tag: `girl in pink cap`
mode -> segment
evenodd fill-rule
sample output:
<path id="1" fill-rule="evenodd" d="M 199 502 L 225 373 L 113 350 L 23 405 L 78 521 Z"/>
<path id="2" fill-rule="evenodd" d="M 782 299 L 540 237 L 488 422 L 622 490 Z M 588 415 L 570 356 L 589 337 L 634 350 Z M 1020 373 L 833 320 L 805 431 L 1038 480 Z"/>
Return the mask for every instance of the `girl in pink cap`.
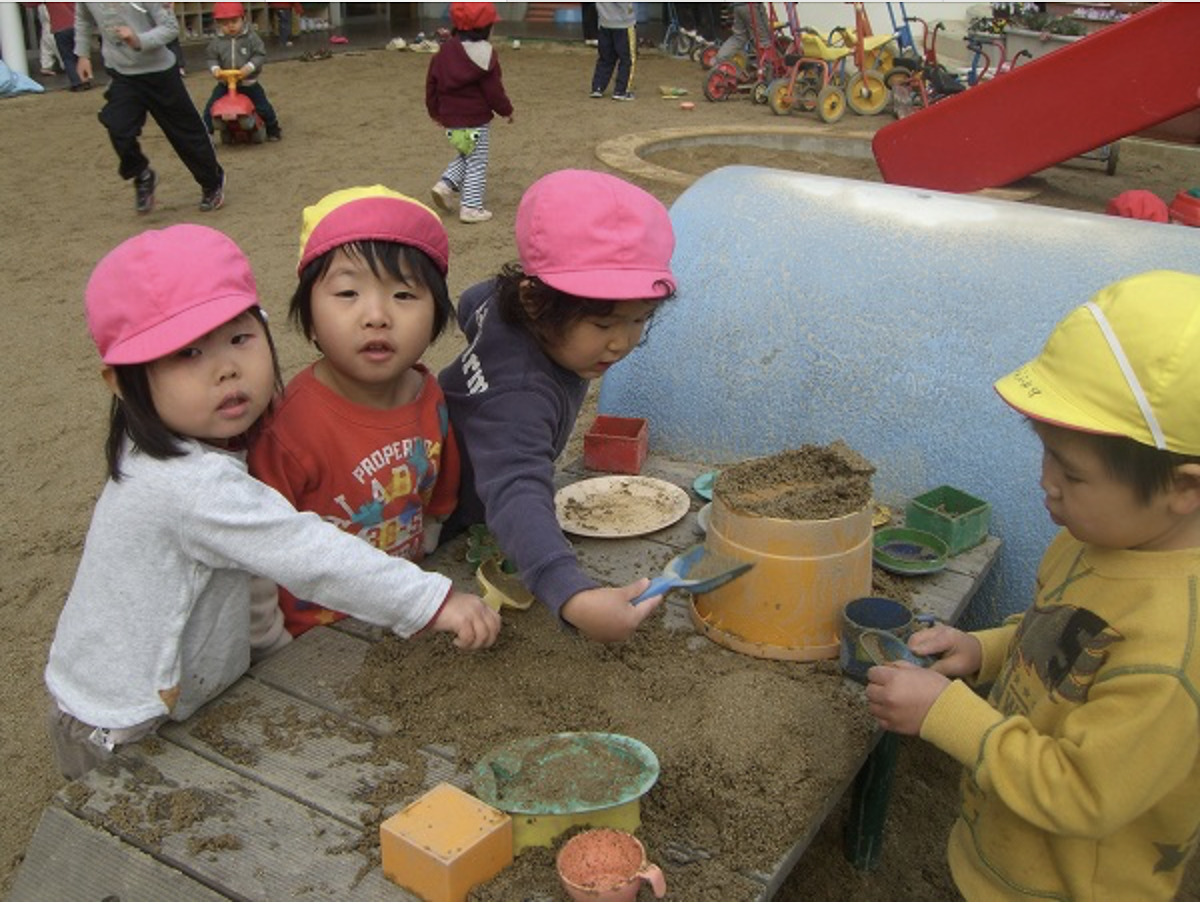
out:
<path id="1" fill-rule="evenodd" d="M 45 678 L 53 702 L 48 724 L 58 766 L 66 777 L 76 778 L 111 756 L 115 748 L 151 733 L 163 720 L 183 720 L 242 676 L 251 661 L 253 576 L 263 576 L 407 637 L 427 629 L 454 633 L 460 648 L 486 648 L 498 635 L 499 619 L 476 595 L 455 592 L 450 580 L 373 549 L 309 513 L 300 513 L 274 490 L 248 476 L 243 443 L 256 429 L 280 383 L 275 353 L 248 261 L 230 238 L 204 226 L 180 225 L 136 235 L 101 260 L 89 280 L 85 296 L 88 325 L 104 362 L 103 376 L 113 395 L 106 451 L 109 477 L 97 502 L 77 573 L 51 645 Z M 259 636 L 285 642 L 272 595 Z"/>
<path id="2" fill-rule="evenodd" d="M 442 522 L 456 506 L 459 475 L 458 453 L 442 391 L 420 358 L 451 321 L 453 310 L 445 280 L 449 253 L 448 238 L 438 216 L 423 204 L 380 185 L 337 190 L 304 210 L 297 287 L 291 301 L 289 316 L 322 357 L 297 374 L 250 447 L 250 473 L 275 488 L 297 508 L 312 512 L 392 556 L 419 562 L 437 543 Z M 280 587 L 278 596 L 288 631 L 294 636 L 345 617 Z"/>
<path id="3" fill-rule="evenodd" d="M 507 559 L 516 563 L 526 587 L 566 623 L 599 642 L 628 639 L 661 602 L 661 595 L 632 606 L 631 601 L 649 585 L 645 577 L 623 588 L 602 588 L 582 570 L 557 521 L 553 502 L 555 461 L 567 444 L 592 379 L 597 379 L 638 345 L 653 313 L 675 293 L 676 281 L 669 267 L 675 239 L 667 210 L 652 195 L 610 174 L 566 169 L 541 178 L 525 192 L 517 211 L 516 234 L 520 263 L 506 266 L 495 278 L 468 289 L 459 301 L 458 320 L 469 345 L 439 376 L 464 460 L 459 506 L 448 522 L 447 534 L 484 521 Z"/>

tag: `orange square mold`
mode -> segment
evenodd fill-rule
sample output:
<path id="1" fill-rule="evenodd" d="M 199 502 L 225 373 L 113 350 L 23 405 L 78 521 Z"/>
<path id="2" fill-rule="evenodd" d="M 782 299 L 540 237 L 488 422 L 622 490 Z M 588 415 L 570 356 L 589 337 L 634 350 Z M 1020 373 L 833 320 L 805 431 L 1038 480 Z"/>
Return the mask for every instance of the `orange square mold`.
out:
<path id="1" fill-rule="evenodd" d="M 381 824 L 380 830 L 382 868 L 386 877 L 429 901 L 464 901 L 471 888 L 492 878 L 513 861 L 513 830 L 511 817 L 448 783 L 440 783 Z"/>

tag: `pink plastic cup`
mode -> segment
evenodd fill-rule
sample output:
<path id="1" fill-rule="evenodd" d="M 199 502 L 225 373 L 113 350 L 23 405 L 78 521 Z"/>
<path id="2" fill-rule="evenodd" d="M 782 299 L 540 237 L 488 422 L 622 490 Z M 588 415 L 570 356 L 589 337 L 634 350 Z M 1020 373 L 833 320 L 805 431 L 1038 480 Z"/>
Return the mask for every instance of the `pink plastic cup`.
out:
<path id="1" fill-rule="evenodd" d="M 638 839 L 629 833 L 609 828 L 599 828 L 580 833 L 567 842 L 559 851 L 556 861 L 557 869 L 565 890 L 574 901 L 596 902 L 603 901 L 635 901 L 643 883 L 649 883 L 656 898 L 662 898 L 666 892 L 665 878 L 659 867 L 647 861 L 644 847 Z"/>

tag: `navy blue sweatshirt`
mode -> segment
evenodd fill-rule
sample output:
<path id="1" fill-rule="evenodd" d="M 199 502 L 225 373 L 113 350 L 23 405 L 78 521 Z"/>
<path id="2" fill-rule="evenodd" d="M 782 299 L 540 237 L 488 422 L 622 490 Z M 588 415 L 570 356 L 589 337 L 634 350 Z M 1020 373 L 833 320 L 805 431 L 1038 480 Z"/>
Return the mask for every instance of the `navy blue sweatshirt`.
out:
<path id="1" fill-rule="evenodd" d="M 516 563 L 525 586 L 555 613 L 577 592 L 599 586 L 580 567 L 572 547 L 559 527 L 553 502 L 555 461 L 567 445 L 590 382 L 554 363 L 525 329 L 504 323 L 498 313 L 495 283 L 487 280 L 468 289 L 459 300 L 458 319 L 469 346 L 438 375 L 449 408 L 450 420 L 458 438 L 463 470 L 459 506 L 448 522 L 450 530 L 485 521 L 505 556 Z"/>

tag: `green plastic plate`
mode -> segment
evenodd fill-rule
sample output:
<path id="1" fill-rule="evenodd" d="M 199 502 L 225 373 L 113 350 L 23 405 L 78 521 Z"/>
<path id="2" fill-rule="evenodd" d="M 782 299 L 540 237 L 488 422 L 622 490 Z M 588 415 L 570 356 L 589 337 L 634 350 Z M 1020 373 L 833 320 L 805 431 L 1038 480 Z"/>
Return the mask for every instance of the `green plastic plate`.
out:
<path id="1" fill-rule="evenodd" d="M 638 799 L 654 785 L 659 775 L 659 763 L 656 755 L 644 743 L 627 736 L 594 732 L 571 732 L 519 739 L 491 751 L 472 770 L 473 793 L 481 800 L 504 812 L 516 814 L 547 815 L 571 814 L 614 807 Z"/>
<path id="2" fill-rule="evenodd" d="M 931 533 L 905 527 L 879 528 L 874 534 L 873 561 L 886 570 L 900 575 L 919 575 L 932 573 L 945 568 L 948 552 L 946 543 Z"/>

